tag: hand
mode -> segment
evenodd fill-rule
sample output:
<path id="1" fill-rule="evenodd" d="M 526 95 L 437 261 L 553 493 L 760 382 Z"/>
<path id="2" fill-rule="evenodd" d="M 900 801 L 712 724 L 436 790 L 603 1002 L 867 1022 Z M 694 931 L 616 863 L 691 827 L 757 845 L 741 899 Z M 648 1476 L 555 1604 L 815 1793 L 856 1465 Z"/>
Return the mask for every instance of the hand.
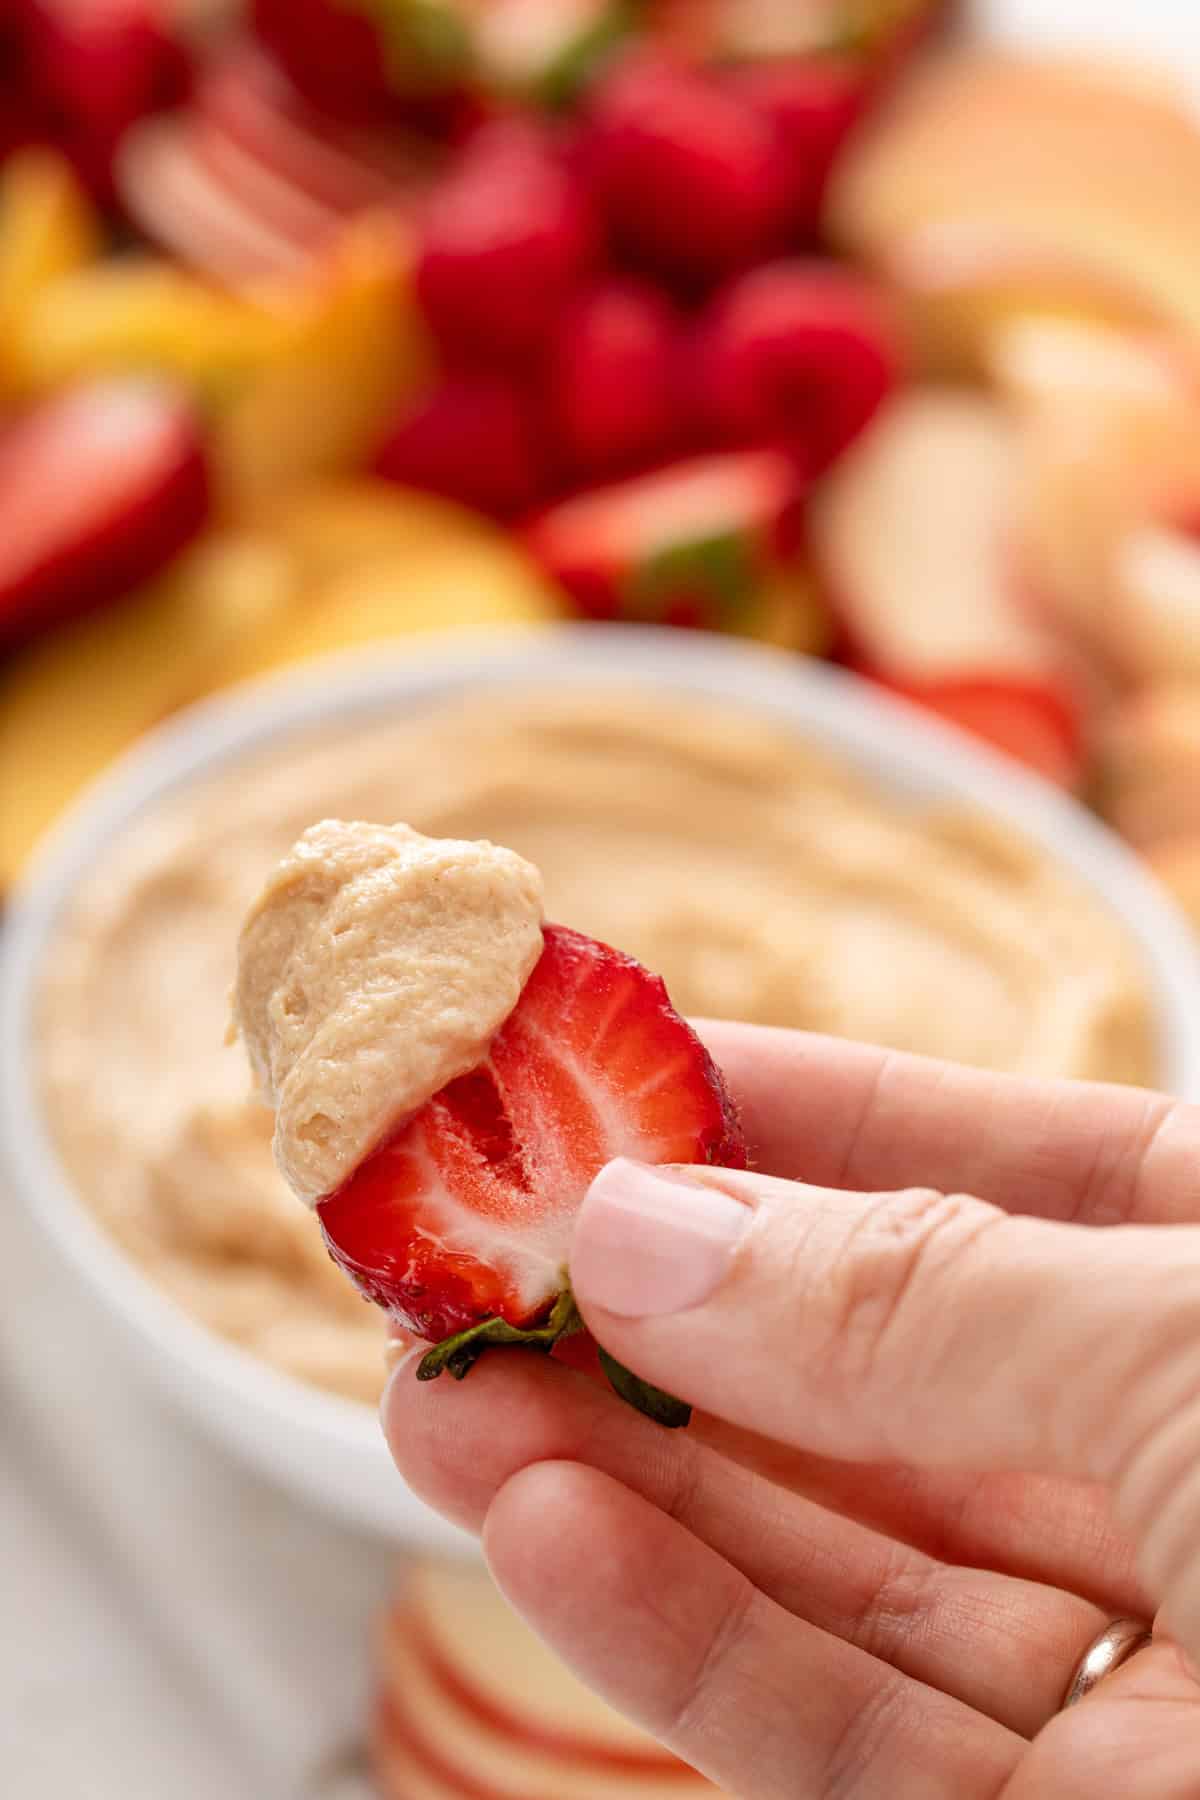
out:
<path id="1" fill-rule="evenodd" d="M 461 1388 L 417 1384 L 402 1364 L 384 1397 L 384 1426 L 401 1472 L 434 1507 L 482 1535 L 493 1573 L 513 1603 L 587 1683 L 743 1800 L 1193 1800 L 1200 1791 L 1200 1689 L 1184 1652 L 1200 1662 L 1200 1224 L 1200 1110 L 1132 1090 L 1003 1078 L 798 1034 L 713 1024 L 704 1033 L 742 1106 L 755 1171 L 650 1171 L 613 1163 L 594 1183 L 578 1223 L 571 1267 L 576 1294 L 593 1334 L 628 1367 L 700 1408 L 689 1432 L 665 1433 L 581 1375 L 520 1353 L 485 1359 Z M 1157 1614 L 1154 1640 L 1067 1712 L 1058 1711 L 1076 1661 L 1113 1616 Z"/>

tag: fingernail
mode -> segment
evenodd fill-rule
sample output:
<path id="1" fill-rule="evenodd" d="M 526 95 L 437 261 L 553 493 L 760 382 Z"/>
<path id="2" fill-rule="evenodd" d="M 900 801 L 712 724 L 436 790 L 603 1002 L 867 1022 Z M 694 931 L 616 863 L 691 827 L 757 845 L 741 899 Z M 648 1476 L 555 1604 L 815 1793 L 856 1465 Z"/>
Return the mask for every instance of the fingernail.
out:
<path id="1" fill-rule="evenodd" d="M 689 1309 L 705 1302 L 724 1280 L 737 1245 L 752 1218 L 751 1208 L 685 1169 L 651 1167 L 620 1158 L 606 1166 L 592 1182 L 576 1225 L 571 1261 L 572 1283 L 581 1301 L 625 1317 L 668 1315 Z"/>

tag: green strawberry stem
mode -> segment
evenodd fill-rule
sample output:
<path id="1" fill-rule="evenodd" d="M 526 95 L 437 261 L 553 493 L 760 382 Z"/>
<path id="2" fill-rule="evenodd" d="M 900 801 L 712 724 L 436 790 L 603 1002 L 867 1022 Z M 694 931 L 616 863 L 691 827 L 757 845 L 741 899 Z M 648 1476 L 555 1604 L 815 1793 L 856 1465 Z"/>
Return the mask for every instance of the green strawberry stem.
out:
<path id="1" fill-rule="evenodd" d="M 441 1341 L 426 1353 L 416 1368 L 417 1380 L 430 1381 L 447 1372 L 456 1380 L 463 1380 L 487 1349 L 512 1346 L 536 1349 L 548 1354 L 558 1342 L 586 1330 L 569 1284 L 560 1293 L 548 1320 L 540 1327 L 518 1328 L 499 1317 L 489 1318 Z M 597 1347 L 602 1368 L 616 1394 L 641 1413 L 669 1429 L 687 1426 L 692 1408 L 634 1375 L 601 1347 Z"/>
<path id="2" fill-rule="evenodd" d="M 691 1419 L 691 1407 L 633 1374 L 601 1347 L 597 1346 L 600 1363 L 611 1385 L 620 1398 L 657 1423 L 669 1429 L 685 1428 Z"/>

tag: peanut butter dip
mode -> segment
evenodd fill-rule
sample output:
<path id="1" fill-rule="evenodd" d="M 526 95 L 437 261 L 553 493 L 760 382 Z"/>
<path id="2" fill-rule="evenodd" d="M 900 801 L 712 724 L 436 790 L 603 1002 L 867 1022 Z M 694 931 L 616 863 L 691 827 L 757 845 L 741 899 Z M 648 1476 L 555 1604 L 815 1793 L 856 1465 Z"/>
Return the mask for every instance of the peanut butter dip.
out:
<path id="1" fill-rule="evenodd" d="M 421 850 L 415 832 L 459 841 L 438 849 L 462 858 L 482 839 L 511 847 L 495 986 L 416 1081 L 394 1047 L 404 1020 L 390 1017 L 374 1064 L 368 1031 L 353 1049 L 370 1072 L 362 1103 L 299 1171 L 310 1195 L 338 1172 L 342 1126 L 349 1156 L 442 1067 L 454 1070 L 532 966 L 539 894 L 523 857 L 544 875 L 547 915 L 622 947 L 662 974 L 680 1010 L 830 1031 L 1005 1070 L 1150 1083 L 1156 1078 L 1149 999 L 1135 948 L 1109 913 L 1044 853 L 969 811 L 913 808 L 881 796 L 778 725 L 701 700 L 668 703 L 637 690 L 478 696 L 400 718 L 377 718 L 287 743 L 177 794 L 123 837 L 82 886 L 62 924 L 41 995 L 41 1085 L 55 1139 L 83 1198 L 126 1251 L 194 1317 L 287 1373 L 350 1397 L 373 1400 L 382 1381 L 382 1320 L 327 1259 L 319 1231 L 295 1200 L 271 1157 L 272 1112 L 249 1091 L 244 1051 L 225 1040 L 240 924 L 273 871 L 313 822 L 336 817 L 412 827 L 374 839 L 382 868 Z M 357 912 L 353 873 L 319 831 L 305 839 L 314 860 L 283 879 L 313 882 L 332 932 L 348 913 L 356 969 L 388 969 L 387 913 Z M 266 1088 L 284 1096 L 321 1048 L 294 1019 L 272 1052 L 260 1035 L 262 994 L 238 1006 Z M 267 972 L 268 1008 L 285 1009 L 290 984 Z M 328 970 L 309 970 L 304 993 L 317 994 Z M 389 1102 L 384 1063 L 397 1082 Z"/>
<path id="2" fill-rule="evenodd" d="M 514 853 L 489 843 L 427 838 L 407 827 L 327 820 L 307 830 L 271 875 L 240 933 L 234 1014 L 263 1098 L 276 1112 L 274 1146 L 277 1165 L 297 1196 L 311 1204 L 334 1191 L 391 1128 L 451 1081 L 477 1067 L 516 1002 L 541 952 L 542 882 L 538 871 Z"/>

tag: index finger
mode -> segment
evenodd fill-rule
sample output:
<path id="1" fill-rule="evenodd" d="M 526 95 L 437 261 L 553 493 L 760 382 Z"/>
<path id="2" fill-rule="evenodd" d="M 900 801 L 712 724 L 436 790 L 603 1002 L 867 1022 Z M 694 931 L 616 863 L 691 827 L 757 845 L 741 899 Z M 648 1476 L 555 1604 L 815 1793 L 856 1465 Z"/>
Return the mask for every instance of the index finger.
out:
<path id="1" fill-rule="evenodd" d="M 949 1192 L 966 1191 L 1013 1212 L 1088 1224 L 1200 1222 L 1200 1108 L 1143 1090 L 1109 1084 L 1042 1080 L 999 1074 L 822 1036 L 738 1023 L 702 1021 L 697 1025 L 741 1108 L 753 1164 L 774 1175 L 818 1185 L 867 1192 L 926 1186 Z"/>

